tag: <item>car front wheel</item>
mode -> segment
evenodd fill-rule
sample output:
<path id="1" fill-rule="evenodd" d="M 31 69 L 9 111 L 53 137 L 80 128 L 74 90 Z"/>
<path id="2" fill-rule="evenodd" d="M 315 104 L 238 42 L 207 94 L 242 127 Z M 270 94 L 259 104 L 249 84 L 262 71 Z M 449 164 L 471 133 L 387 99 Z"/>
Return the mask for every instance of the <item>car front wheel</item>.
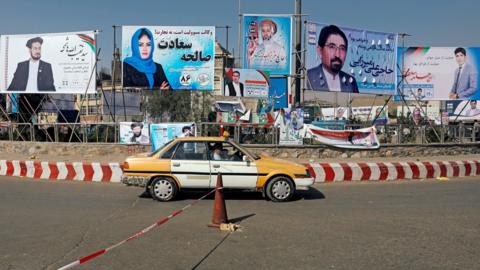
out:
<path id="1" fill-rule="evenodd" d="M 266 188 L 266 192 L 267 196 L 271 201 L 278 202 L 284 202 L 290 200 L 293 195 L 295 191 L 295 188 L 292 181 L 288 178 L 283 176 L 278 176 L 271 180 L 268 184 Z"/>
<path id="2" fill-rule="evenodd" d="M 153 180 L 150 187 L 150 193 L 154 199 L 165 202 L 168 201 L 172 200 L 176 195 L 178 191 L 178 189 L 177 185 L 173 179 L 167 178 L 158 177 Z"/>

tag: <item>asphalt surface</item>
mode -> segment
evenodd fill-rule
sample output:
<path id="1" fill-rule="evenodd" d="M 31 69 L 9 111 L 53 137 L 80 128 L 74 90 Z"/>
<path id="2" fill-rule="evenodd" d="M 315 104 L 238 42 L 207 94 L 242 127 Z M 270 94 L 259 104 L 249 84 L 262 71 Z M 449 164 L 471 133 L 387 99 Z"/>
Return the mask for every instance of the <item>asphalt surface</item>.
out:
<path id="1" fill-rule="evenodd" d="M 213 198 L 205 199 L 156 229 L 74 269 L 480 269 L 480 178 L 466 178 L 464 179 L 384 182 L 380 183 L 343 183 L 319 184 L 313 189 L 302 192 L 290 203 L 274 203 L 263 200 L 260 194 L 249 192 L 229 192 L 225 195 L 229 218 L 242 226 L 243 230 L 229 233 L 207 227 L 212 215 Z M 163 217 L 199 198 L 203 193 L 183 193 L 178 200 L 162 204 L 142 195 L 142 189 L 118 184 L 55 181 L 36 181 L 24 179 L 0 177 L 0 269 L 56 269 L 89 254 L 114 244 L 138 232 Z"/>

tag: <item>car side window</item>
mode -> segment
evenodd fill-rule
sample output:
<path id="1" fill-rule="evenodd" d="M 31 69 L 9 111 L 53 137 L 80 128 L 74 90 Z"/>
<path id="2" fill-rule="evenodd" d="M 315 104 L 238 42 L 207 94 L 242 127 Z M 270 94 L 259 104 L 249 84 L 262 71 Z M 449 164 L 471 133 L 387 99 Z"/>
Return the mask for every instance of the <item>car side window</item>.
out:
<path id="1" fill-rule="evenodd" d="M 174 152 L 178 145 L 178 143 L 173 145 L 159 157 L 161 158 L 159 159 L 171 159 Z"/>
<path id="2" fill-rule="evenodd" d="M 178 146 L 175 152 L 173 159 L 176 160 L 207 160 L 207 150 L 206 146 L 204 142 L 192 142 L 186 141 L 188 142 L 181 142 Z"/>
<path id="3" fill-rule="evenodd" d="M 226 142 L 218 142 L 216 143 L 210 143 L 209 145 L 210 153 L 209 155 L 211 160 L 224 161 L 243 161 L 243 159 L 244 153 L 240 150 L 231 144 Z"/>

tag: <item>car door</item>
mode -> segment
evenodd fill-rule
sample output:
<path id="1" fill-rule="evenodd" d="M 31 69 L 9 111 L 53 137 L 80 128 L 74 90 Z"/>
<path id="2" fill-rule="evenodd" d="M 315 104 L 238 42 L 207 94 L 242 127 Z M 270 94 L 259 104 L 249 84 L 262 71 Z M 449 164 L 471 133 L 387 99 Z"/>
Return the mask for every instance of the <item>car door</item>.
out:
<path id="1" fill-rule="evenodd" d="M 210 183 L 210 163 L 207 157 L 208 152 L 207 150 L 206 143 L 202 141 L 182 141 L 178 146 L 172 158 L 171 167 L 172 174 L 179 180 L 181 188 L 208 188 Z"/>
<path id="2" fill-rule="evenodd" d="M 257 168 L 254 161 L 250 160 L 246 161 L 242 158 L 245 154 L 233 145 L 228 142 L 211 142 L 209 144 L 210 154 L 209 154 L 211 170 L 211 177 L 210 186 L 215 187 L 216 185 L 218 172 L 222 174 L 223 186 L 227 188 L 236 188 L 255 189 L 258 178 Z M 213 150 L 217 145 L 221 144 L 222 151 L 221 160 L 214 160 L 214 155 Z M 238 155 L 234 154 L 239 151 Z"/>

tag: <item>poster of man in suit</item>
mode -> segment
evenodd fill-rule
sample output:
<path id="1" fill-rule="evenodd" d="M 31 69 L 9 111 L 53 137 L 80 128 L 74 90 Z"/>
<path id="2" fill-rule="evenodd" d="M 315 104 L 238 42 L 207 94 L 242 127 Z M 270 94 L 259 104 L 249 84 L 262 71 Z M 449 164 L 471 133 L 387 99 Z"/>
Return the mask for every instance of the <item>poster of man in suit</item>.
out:
<path id="1" fill-rule="evenodd" d="M 403 67 L 404 84 L 403 86 L 405 99 L 410 100 L 416 99 L 408 94 L 421 88 L 425 96 L 422 100 L 480 100 L 480 94 L 478 87 L 478 82 L 480 78 L 478 71 L 480 63 L 480 47 L 409 47 L 404 50 L 399 49 L 397 58 L 399 63 L 399 67 Z M 401 62 L 404 58 L 404 63 Z"/>
<path id="2" fill-rule="evenodd" d="M 4 60 L 0 66 L 0 73 L 4 79 L 0 83 L 0 92 L 7 93 L 36 94 L 47 94 L 51 93 L 74 94 L 95 93 L 95 74 L 94 70 L 96 57 L 95 34 L 92 30 L 88 32 L 56 33 L 23 35 L 1 35 L 0 40 L 0 57 Z"/>

